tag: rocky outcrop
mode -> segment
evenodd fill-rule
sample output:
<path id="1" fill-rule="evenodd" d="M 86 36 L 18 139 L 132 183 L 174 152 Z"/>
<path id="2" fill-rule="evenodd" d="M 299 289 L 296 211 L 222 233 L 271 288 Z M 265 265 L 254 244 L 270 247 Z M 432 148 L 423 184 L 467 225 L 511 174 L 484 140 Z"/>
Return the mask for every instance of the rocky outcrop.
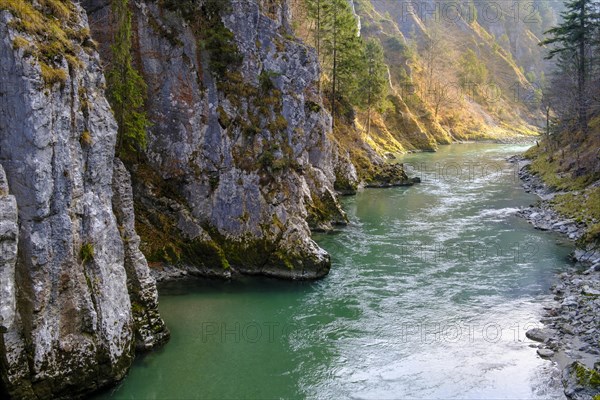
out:
<path id="1" fill-rule="evenodd" d="M 140 68 L 148 85 L 148 109 L 153 125 L 149 131 L 148 146 L 142 161 L 131 164 L 138 230 L 142 238 L 142 248 L 154 269 L 161 270 L 172 266 L 201 275 L 226 276 L 236 273 L 257 274 L 296 279 L 314 279 L 329 273 L 330 258 L 310 237 L 310 228 L 330 230 L 333 224 L 346 223 L 346 218 L 337 201 L 334 190 L 333 146 L 326 136 L 331 124 L 329 115 L 324 111 L 319 90 L 319 72 L 315 51 L 293 37 L 290 30 L 286 3 L 207 0 L 186 5 L 173 2 L 135 2 L 134 25 L 137 30 L 136 51 L 139 55 Z M 103 44 L 108 41 L 110 10 L 105 0 L 89 0 L 84 3 L 90 14 L 95 37 Z"/>
<path id="2" fill-rule="evenodd" d="M 9 194 L 9 187 L 3 167 L 0 164 L 0 270 L 0 335 L 12 327 L 15 319 L 16 300 L 15 271 L 18 244 L 17 207 L 15 197 Z"/>
<path id="3" fill-rule="evenodd" d="M 385 188 L 401 186 L 411 186 L 416 183 L 420 183 L 420 178 L 409 178 L 405 172 L 402 164 L 380 164 L 375 166 L 375 172 L 366 182 L 365 186 L 371 188 Z"/>
<path id="4" fill-rule="evenodd" d="M 0 15 L 0 161 L 6 172 L 6 181 L 0 173 L 0 241 L 2 248 L 0 304 L 5 331 L 0 342 L 0 373 L 4 388 L 14 398 L 50 398 L 75 397 L 123 378 L 132 360 L 136 335 L 144 341 L 144 348 L 162 340 L 155 328 L 163 325 L 156 311 L 156 291 L 144 268 L 143 258 L 137 253 L 130 206 L 127 202 L 126 180 L 115 177 L 117 196 L 114 205 L 120 212 L 119 224 L 113 213 L 113 164 L 117 127 L 104 95 L 104 80 L 98 55 L 89 36 L 86 15 L 75 3 L 61 3 L 65 7 L 25 1 L 4 3 Z M 135 306 L 133 312 L 130 296 L 138 300 L 148 323 L 138 323 Z M 18 253 L 17 248 L 15 201 L 18 206 Z M 150 324 L 155 331 L 152 335 L 145 331 Z M 8 196 L 7 180 L 13 197 Z M 141 291 L 129 294 L 128 288 Z"/>
<path id="5" fill-rule="evenodd" d="M 352 162 L 350 154 L 348 150 L 343 151 L 339 144 L 333 141 L 334 148 L 332 153 L 333 157 L 333 162 L 335 178 L 334 188 L 340 195 L 352 195 L 356 194 L 360 182 L 356 168 Z"/>
<path id="6" fill-rule="evenodd" d="M 140 350 L 148 350 L 169 340 L 169 332 L 158 312 L 158 299 L 155 279 L 151 275 L 147 261 L 139 249 L 140 239 L 135 230 L 135 220 L 132 189 L 130 175 L 120 159 L 115 159 L 113 174 L 113 208 L 124 245 L 124 264 L 127 275 L 127 285 L 132 307 L 133 316 L 136 338 L 136 347 Z"/>

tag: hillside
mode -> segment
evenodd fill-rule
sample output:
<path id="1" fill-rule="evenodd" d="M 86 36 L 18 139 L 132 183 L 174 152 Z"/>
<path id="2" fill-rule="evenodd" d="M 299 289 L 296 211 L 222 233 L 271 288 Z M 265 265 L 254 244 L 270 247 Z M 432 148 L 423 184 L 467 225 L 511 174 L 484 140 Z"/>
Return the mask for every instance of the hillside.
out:
<path id="1" fill-rule="evenodd" d="M 544 19 L 537 13 L 531 17 L 525 7 L 519 10 L 503 9 L 496 3 L 478 2 L 474 5 L 462 4 L 456 9 L 443 7 L 441 2 L 427 1 L 412 4 L 384 1 L 355 0 L 351 2 L 360 36 L 365 40 L 374 38 L 380 42 L 384 50 L 389 90 L 387 100 L 372 117 L 372 129 L 366 134 L 367 116 L 365 110 L 357 107 L 335 138 L 343 148 L 353 152 L 353 159 L 361 171 L 361 160 L 367 151 L 357 154 L 355 143 L 362 143 L 380 155 L 419 150 L 435 150 L 437 145 L 466 140 L 496 140 L 537 134 L 536 126 L 543 120 L 539 108 L 541 86 L 552 63 L 543 60 L 544 49 L 537 45 L 541 32 L 554 22 L 556 11 L 543 1 L 536 9 L 544 11 Z M 296 32 L 309 43 L 314 43 L 314 33 L 303 24 L 295 24 Z M 294 16 L 299 20 L 307 19 L 307 9 L 302 1 L 295 1 L 293 9 Z M 324 76 L 324 88 L 329 78 Z"/>

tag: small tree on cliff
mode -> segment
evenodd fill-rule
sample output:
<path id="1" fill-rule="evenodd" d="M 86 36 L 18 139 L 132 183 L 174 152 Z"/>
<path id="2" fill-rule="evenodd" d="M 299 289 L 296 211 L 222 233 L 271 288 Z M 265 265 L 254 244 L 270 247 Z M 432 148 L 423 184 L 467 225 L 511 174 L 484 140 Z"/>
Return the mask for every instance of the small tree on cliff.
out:
<path id="1" fill-rule="evenodd" d="M 315 45 L 316 50 L 319 61 L 321 61 L 321 43 L 322 21 L 323 21 L 322 17 L 324 13 L 325 0 L 305 0 L 307 7 L 307 15 L 309 19 L 313 21 L 313 26 L 311 27 L 311 31 L 314 37 Z"/>
<path id="2" fill-rule="evenodd" d="M 132 14 L 129 8 L 129 0 L 112 0 L 112 9 L 116 28 L 111 46 L 112 58 L 107 74 L 108 92 L 108 97 L 114 112 L 118 125 L 118 136 L 116 150 L 118 155 L 125 151 L 136 151 L 146 146 L 146 128 L 150 125 L 144 109 L 145 95 L 147 88 L 141 76 L 132 65 L 131 44 L 131 26 Z"/>

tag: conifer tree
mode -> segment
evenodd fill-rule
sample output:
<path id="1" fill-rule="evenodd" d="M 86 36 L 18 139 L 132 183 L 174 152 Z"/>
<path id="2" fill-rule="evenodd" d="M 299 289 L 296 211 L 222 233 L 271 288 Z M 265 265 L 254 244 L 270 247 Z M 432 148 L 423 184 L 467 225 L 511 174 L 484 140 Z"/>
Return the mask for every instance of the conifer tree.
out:
<path id="1" fill-rule="evenodd" d="M 573 0 L 565 2 L 565 11 L 561 13 L 563 22 L 557 26 L 544 33 L 550 36 L 539 44 L 556 46 L 550 50 L 547 58 L 551 59 L 557 56 L 563 68 L 568 68 L 565 63 L 573 63 L 577 73 L 577 116 L 580 129 L 586 133 L 588 129 L 588 97 L 586 86 L 589 81 L 589 76 L 592 59 L 593 33 L 598 30 L 599 19 L 598 6 L 597 2 L 590 0 Z"/>
<path id="2" fill-rule="evenodd" d="M 320 0 L 324 2 L 321 24 L 321 50 L 325 59 L 329 58 L 331 85 L 330 98 L 333 123 L 335 127 L 336 105 L 339 97 L 346 97 L 348 101 L 353 102 L 357 86 L 357 73 L 360 69 L 361 55 L 361 40 L 358 34 L 357 23 L 347 0 Z"/>
<path id="3" fill-rule="evenodd" d="M 362 89 L 366 94 L 364 95 L 368 114 L 367 117 L 367 134 L 370 134 L 371 118 L 371 114 L 372 108 L 380 103 L 385 97 L 387 93 L 387 71 L 384 59 L 384 51 L 379 41 L 374 39 L 369 39 L 365 45 L 364 51 L 365 65 Z"/>
<path id="4" fill-rule="evenodd" d="M 306 0 L 308 18 L 314 21 L 313 22 L 312 33 L 314 37 L 315 44 L 315 48 L 317 52 L 317 58 L 321 61 L 321 43 L 322 21 L 322 17 L 324 10 L 324 6 L 327 0 Z"/>

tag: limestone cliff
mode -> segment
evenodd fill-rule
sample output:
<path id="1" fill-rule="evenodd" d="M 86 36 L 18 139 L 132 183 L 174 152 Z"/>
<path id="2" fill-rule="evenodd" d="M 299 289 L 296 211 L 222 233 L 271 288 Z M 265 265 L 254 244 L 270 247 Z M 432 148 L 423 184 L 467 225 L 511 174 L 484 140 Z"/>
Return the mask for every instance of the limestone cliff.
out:
<path id="1" fill-rule="evenodd" d="M 116 124 L 104 95 L 104 79 L 98 55 L 89 34 L 86 15 L 80 7 L 70 2 L 0 1 L 0 162 L 6 173 L 0 173 L 0 242 L 2 249 L 0 268 L 0 326 L 0 372 L 3 389 L 14 398 L 55 398 L 76 396 L 122 379 L 133 358 L 135 346 L 149 348 L 165 340 L 169 335 L 156 310 L 156 289 L 143 258 L 138 252 L 126 173 L 116 164 L 115 193 L 113 197 L 113 170 Z"/>
<path id="2" fill-rule="evenodd" d="M 334 166 L 333 147 L 327 136 L 331 119 L 323 107 L 318 85 L 320 73 L 314 50 L 295 38 L 290 31 L 286 2 L 228 1 L 209 0 L 200 2 L 165 2 L 139 1 L 133 5 L 136 34 L 135 49 L 140 69 L 148 86 L 148 112 L 153 125 L 149 130 L 148 148 L 142 158 L 128 163 L 133 175 L 138 231 L 142 238 L 142 249 L 157 270 L 173 264 L 196 274 L 226 276 L 237 272 L 297 279 L 317 278 L 329 273 L 330 258 L 310 237 L 310 228 L 326 230 L 336 223 L 346 224 L 346 218 L 337 201 L 334 189 L 335 175 L 344 175 L 351 187 L 357 178 L 343 156 Z M 83 3 L 90 15 L 94 35 L 101 44 L 105 61 L 110 62 L 111 10 L 107 0 L 89 0 Z"/>

